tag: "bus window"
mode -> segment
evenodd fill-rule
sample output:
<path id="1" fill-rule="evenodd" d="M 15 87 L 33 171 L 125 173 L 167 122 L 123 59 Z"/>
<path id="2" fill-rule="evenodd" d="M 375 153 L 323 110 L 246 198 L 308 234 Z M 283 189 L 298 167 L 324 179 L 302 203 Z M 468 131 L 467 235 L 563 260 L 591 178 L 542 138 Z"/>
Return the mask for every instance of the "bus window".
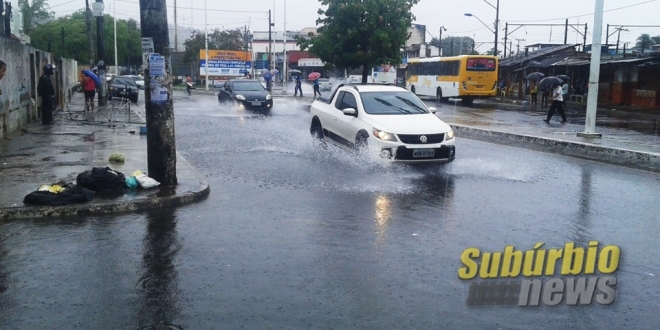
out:
<path id="1" fill-rule="evenodd" d="M 495 67 L 496 67 L 494 59 L 478 58 L 469 58 L 467 61 L 467 70 L 470 71 L 495 71 Z"/>

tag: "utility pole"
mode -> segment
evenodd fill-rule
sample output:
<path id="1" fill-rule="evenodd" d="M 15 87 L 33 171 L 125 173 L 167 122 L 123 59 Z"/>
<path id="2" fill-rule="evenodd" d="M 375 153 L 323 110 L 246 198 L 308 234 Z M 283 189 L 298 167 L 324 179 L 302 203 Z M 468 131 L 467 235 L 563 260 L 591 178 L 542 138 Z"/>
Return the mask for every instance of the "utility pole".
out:
<path id="1" fill-rule="evenodd" d="M 578 133 L 578 136 L 585 137 L 602 137 L 603 134 L 595 133 L 596 114 L 597 110 L 599 80 L 601 53 L 602 23 L 603 18 L 604 0 L 596 0 L 594 15 L 594 27 L 591 54 L 590 69 L 587 104 L 587 110 L 585 122 L 585 131 L 582 133 Z M 586 27 L 585 29 L 585 36 L 586 34 Z"/>
<path id="2" fill-rule="evenodd" d="M 113 0 L 113 6 L 114 12 L 113 16 L 114 30 L 114 55 L 115 75 L 119 75 L 118 62 L 117 32 L 117 28 L 116 7 L 116 0 Z"/>
<path id="3" fill-rule="evenodd" d="M 443 26 L 441 26 L 439 30 L 439 42 L 440 54 L 441 58 L 443 56 L 442 43 L 442 38 Z"/>
<path id="4" fill-rule="evenodd" d="M 145 38 L 153 38 L 154 52 L 165 57 L 165 77 L 151 77 L 151 69 L 148 65 L 145 70 L 145 98 L 147 138 L 148 175 L 166 186 L 172 186 L 177 184 L 176 159 L 176 150 L 174 128 L 175 124 L 172 97 L 171 74 L 169 46 L 169 34 L 167 22 L 167 11 L 166 0 L 140 0 L 140 14 L 141 36 Z M 159 86 L 165 87 L 167 94 L 166 100 L 152 97 L 161 95 L 153 93 L 159 90 Z"/>
<path id="5" fill-rule="evenodd" d="M 565 31 L 564 42 L 565 46 L 567 44 L 568 32 L 568 25 L 569 21 L 570 20 L 566 19 L 565 24 Z"/>
<path id="6" fill-rule="evenodd" d="M 286 31 L 286 0 L 284 0 L 284 10 L 283 29 L 284 27 L 283 44 L 284 48 L 283 49 L 283 59 L 282 74 L 283 80 L 282 78 L 283 84 L 283 94 L 286 94 L 287 90 L 286 81 L 287 83 L 287 55 L 286 44 L 287 40 Z"/>
<path id="7" fill-rule="evenodd" d="M 496 11 L 496 18 L 494 28 L 495 39 L 494 52 L 494 56 L 498 56 L 498 41 L 499 43 L 498 37 L 499 9 L 499 0 L 497 0 Z"/>
<path id="8" fill-rule="evenodd" d="M 106 82 L 105 76 L 106 72 L 106 69 L 104 61 L 105 56 L 104 37 L 105 35 L 104 30 L 104 22 L 103 11 L 104 7 L 103 0 L 97 0 L 94 4 L 94 14 L 97 18 L 97 53 L 98 59 L 97 64 L 98 76 L 101 81 L 101 88 L 99 88 L 98 99 L 98 105 L 103 106 L 107 105 L 107 100 L 104 86 Z"/>
<path id="9" fill-rule="evenodd" d="M 507 54 L 507 46 L 508 28 L 508 22 L 505 23 L 505 28 L 504 47 L 503 58 L 506 58 Z"/>
<path id="10" fill-rule="evenodd" d="M 5 3 L 4 0 L 0 0 L 0 35 L 5 35 L 4 28 L 5 15 L 4 12 L 5 11 L 4 6 Z"/>
<path id="11" fill-rule="evenodd" d="M 61 27 L 61 52 L 60 56 L 63 57 L 65 57 L 65 39 L 64 27 Z"/>
<path id="12" fill-rule="evenodd" d="M 178 52 L 178 36 L 177 17 L 177 5 L 176 0 L 174 0 L 174 20 L 175 30 L 174 28 L 175 36 L 174 35 L 175 39 L 174 38 L 175 43 L 174 48 L 175 52 Z"/>
<path id="13" fill-rule="evenodd" d="M 89 4 L 89 0 L 85 0 L 86 4 L 86 32 L 88 40 L 89 53 L 90 57 L 89 58 L 89 62 L 90 68 L 94 66 L 94 60 L 95 56 L 93 44 L 92 29 L 91 21 L 92 13 Z"/>
<path id="14" fill-rule="evenodd" d="M 587 23 L 585 23 L 585 29 L 583 37 L 583 51 L 586 46 L 586 42 L 587 38 L 588 28 Z M 600 38 L 598 41 L 599 45 L 601 43 Z M 597 2 L 603 0 L 596 0 Z M 598 33 L 600 34 L 602 31 Z M 601 20 L 602 22 L 602 17 Z M 602 26 L 601 27 L 602 29 Z M 593 45 L 593 42 L 592 43 Z"/>
<path id="15" fill-rule="evenodd" d="M 269 35 L 269 40 L 268 59 L 268 64 L 267 68 L 270 72 L 271 68 L 271 63 L 272 57 L 271 59 L 272 51 L 272 28 L 274 24 L 272 22 L 271 14 L 271 10 L 269 10 Z"/>

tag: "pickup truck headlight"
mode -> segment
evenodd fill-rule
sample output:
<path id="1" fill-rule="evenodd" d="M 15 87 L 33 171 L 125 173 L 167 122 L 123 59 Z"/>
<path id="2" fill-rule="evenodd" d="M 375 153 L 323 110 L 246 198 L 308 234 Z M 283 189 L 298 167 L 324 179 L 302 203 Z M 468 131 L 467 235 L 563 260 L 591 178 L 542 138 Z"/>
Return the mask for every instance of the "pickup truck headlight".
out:
<path id="1" fill-rule="evenodd" d="M 269 93 L 268 95 L 267 93 L 266 100 L 270 100 L 272 97 Z"/>
<path id="2" fill-rule="evenodd" d="M 236 99 L 241 100 L 245 100 L 245 97 L 242 95 L 236 95 L 236 97 L 235 95 Z"/>
<path id="3" fill-rule="evenodd" d="M 452 129 L 450 129 L 446 134 L 445 141 L 448 141 L 454 139 L 454 133 Z"/>
<path id="4" fill-rule="evenodd" d="M 388 141 L 397 142 L 397 139 L 395 135 L 393 134 L 378 130 L 379 129 L 374 128 L 373 131 L 374 136 L 379 139 L 381 140 Z"/>

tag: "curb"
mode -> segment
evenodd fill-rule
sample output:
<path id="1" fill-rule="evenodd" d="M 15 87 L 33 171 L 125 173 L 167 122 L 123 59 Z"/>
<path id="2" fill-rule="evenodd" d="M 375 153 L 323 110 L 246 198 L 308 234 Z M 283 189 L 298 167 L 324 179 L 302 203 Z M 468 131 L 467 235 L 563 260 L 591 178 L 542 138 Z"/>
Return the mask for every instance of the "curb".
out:
<path id="1" fill-rule="evenodd" d="M 210 193 L 210 188 L 208 184 L 202 177 L 200 173 L 185 160 L 182 156 L 178 155 L 177 161 L 182 161 L 186 163 L 188 168 L 184 170 L 192 172 L 198 182 L 198 187 L 192 191 L 179 195 L 175 195 L 176 187 L 161 187 L 159 193 L 154 197 L 148 197 L 138 200 L 113 203 L 96 203 L 92 202 L 83 204 L 75 204 L 59 206 L 28 206 L 20 207 L 0 208 L 0 219 L 18 219 L 52 217 L 79 216 L 85 216 L 107 214 L 116 214 L 160 208 L 165 207 L 177 207 L 201 201 L 205 199 Z M 170 196 L 162 196 L 160 195 L 173 194 Z"/>
<path id="2" fill-rule="evenodd" d="M 505 145 L 512 146 L 570 156 L 585 159 L 598 161 L 626 167 L 656 172 L 660 172 L 660 154 L 622 149 L 604 147 L 587 143 L 573 142 L 541 137 L 474 128 L 469 126 L 457 125 L 451 124 L 452 128 L 464 138 Z"/>

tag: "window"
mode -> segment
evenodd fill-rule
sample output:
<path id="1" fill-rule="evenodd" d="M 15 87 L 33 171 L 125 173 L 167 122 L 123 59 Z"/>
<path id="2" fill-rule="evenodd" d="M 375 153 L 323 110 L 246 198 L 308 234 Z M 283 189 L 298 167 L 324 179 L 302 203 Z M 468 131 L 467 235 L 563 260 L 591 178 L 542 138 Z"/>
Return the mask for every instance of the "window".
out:
<path id="1" fill-rule="evenodd" d="M 466 67 L 468 71 L 495 71 L 496 67 L 495 59 L 481 58 L 468 58 Z"/>
<path id="2" fill-rule="evenodd" d="M 422 114 L 428 113 L 426 106 L 413 94 L 409 92 L 365 92 L 361 93 L 364 110 L 367 114 L 386 115 L 399 115 Z"/>
<path id="3" fill-rule="evenodd" d="M 351 93 L 346 92 L 343 98 L 341 110 L 347 109 L 348 108 L 352 108 L 357 110 L 357 102 L 355 96 Z"/>

